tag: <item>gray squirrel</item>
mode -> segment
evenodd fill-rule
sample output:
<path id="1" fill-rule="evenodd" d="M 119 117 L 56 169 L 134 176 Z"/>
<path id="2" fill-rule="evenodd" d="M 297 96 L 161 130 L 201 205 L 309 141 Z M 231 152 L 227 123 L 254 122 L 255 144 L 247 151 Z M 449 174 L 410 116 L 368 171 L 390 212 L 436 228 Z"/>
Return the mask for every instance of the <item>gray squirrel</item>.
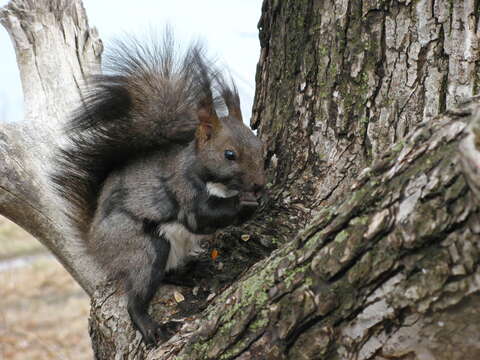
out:
<path id="1" fill-rule="evenodd" d="M 51 176 L 57 193 L 68 200 L 67 215 L 85 242 L 86 248 L 120 290 L 126 293 L 128 314 L 147 344 L 154 344 L 163 336 L 161 327 L 148 314 L 149 303 L 162 282 L 165 273 L 181 266 L 187 256 L 197 251 L 200 240 L 219 229 L 246 221 L 257 208 L 265 183 L 262 143 L 242 121 L 238 91 L 206 57 L 200 45 L 193 45 L 179 55 L 172 35 L 168 32 L 162 40 L 145 44 L 133 38 L 118 42 L 107 58 L 104 75 L 95 76 L 89 83 L 87 92 L 65 129 L 67 143 L 58 151 L 55 170 Z M 228 110 L 228 115 L 219 118 L 215 109 L 222 106 Z"/>

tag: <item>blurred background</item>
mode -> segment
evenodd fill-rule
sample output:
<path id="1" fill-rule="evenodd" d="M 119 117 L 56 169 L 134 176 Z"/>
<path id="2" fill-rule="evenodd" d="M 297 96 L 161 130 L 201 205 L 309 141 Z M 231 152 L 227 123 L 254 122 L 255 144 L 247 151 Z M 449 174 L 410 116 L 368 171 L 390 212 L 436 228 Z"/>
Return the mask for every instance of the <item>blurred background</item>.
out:
<path id="1" fill-rule="evenodd" d="M 92 359 L 93 355 L 91 350 L 87 324 L 89 311 L 89 301 L 86 295 L 70 276 L 39 242 L 10 221 L 0 217 L 0 360 L 59 359 Z"/>
<path id="2" fill-rule="evenodd" d="M 134 3 L 126 0 L 83 0 L 89 19 L 89 25 L 97 28 L 106 47 L 111 39 L 126 33 L 142 34 L 152 29 L 158 31 L 168 24 L 173 28 L 176 36 L 182 43 L 200 39 L 206 43 L 209 52 L 219 63 L 227 65 L 239 88 L 242 101 L 243 116 L 248 122 L 250 118 L 254 92 L 255 71 L 260 49 L 258 38 L 257 24 L 261 13 L 262 0 L 205 0 L 201 1 L 189 0 L 138 0 Z M 22 119 L 22 92 L 14 52 L 6 31 L 0 25 L 0 120 L 17 121 Z M 0 6 L 4 6 L 8 0 L 0 0 Z"/>
<path id="3" fill-rule="evenodd" d="M 86 295 L 41 244 L 17 226 L 4 218 L 0 217 L 0 360 L 51 359 L 91 359 L 93 355 L 90 348 L 87 324 L 89 309 L 89 301 Z M 192 0 L 138 0 L 134 2 L 123 0 L 83 0 L 91 25 L 97 28 L 106 47 L 111 39 L 124 33 L 142 34 L 151 29 L 162 29 L 165 24 L 171 25 L 182 44 L 199 38 L 205 42 L 210 53 L 219 63 L 227 65 L 239 88 L 245 121 L 249 121 L 253 99 L 255 71 L 259 55 L 257 23 L 260 17 L 262 0 L 205 0 L 200 2 Z M 22 92 L 14 51 L 6 31 L 0 25 L 0 121 L 21 121 L 23 117 Z M 9 2 L 0 0 L 0 7 Z"/>

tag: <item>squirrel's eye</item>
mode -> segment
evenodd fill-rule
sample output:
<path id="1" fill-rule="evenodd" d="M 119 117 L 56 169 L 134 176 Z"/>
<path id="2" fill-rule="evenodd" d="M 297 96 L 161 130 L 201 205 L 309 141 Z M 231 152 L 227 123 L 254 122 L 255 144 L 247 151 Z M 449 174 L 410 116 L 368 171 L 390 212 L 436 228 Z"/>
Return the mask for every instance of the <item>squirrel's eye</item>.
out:
<path id="1" fill-rule="evenodd" d="M 224 154 L 226 159 L 230 160 L 234 160 L 236 159 L 236 155 L 234 151 L 232 150 L 225 150 Z"/>

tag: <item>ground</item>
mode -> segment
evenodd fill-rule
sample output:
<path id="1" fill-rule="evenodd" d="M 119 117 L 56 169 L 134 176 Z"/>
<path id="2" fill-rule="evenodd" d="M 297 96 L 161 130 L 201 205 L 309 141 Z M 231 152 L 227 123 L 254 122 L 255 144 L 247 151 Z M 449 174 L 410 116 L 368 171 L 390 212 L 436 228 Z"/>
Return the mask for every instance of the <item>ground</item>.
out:
<path id="1" fill-rule="evenodd" d="M 34 239 L 18 227 L 5 219 L 0 217 L 0 360 L 50 359 L 77 360 L 92 359 L 93 355 L 88 334 L 87 323 L 89 308 L 89 301 L 87 296 L 55 259 Z"/>

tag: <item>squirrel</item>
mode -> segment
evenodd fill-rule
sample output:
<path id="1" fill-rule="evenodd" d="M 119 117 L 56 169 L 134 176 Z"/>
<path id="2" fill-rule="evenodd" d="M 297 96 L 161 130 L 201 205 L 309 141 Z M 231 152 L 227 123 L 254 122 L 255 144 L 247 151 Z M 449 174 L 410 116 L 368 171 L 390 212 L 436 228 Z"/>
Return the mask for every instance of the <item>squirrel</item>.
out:
<path id="1" fill-rule="evenodd" d="M 148 307 L 166 272 L 180 267 L 188 256 L 199 252 L 199 240 L 221 228 L 242 223 L 251 217 L 258 206 L 265 184 L 262 141 L 243 123 L 238 92 L 233 80 L 226 81 L 222 73 L 206 56 L 201 45 L 195 43 L 179 55 L 172 35 L 168 32 L 162 40 L 144 43 L 134 38 L 118 41 L 104 61 L 104 75 L 93 76 L 79 106 L 65 126 L 66 143 L 57 151 L 55 169 L 51 175 L 56 192 L 67 200 L 66 213 L 85 244 L 87 251 L 106 272 L 108 279 L 127 296 L 127 310 L 133 323 L 147 344 L 154 344 L 164 336 L 162 328 L 148 313 Z M 218 117 L 216 109 L 222 107 L 229 112 L 226 116 Z"/>

